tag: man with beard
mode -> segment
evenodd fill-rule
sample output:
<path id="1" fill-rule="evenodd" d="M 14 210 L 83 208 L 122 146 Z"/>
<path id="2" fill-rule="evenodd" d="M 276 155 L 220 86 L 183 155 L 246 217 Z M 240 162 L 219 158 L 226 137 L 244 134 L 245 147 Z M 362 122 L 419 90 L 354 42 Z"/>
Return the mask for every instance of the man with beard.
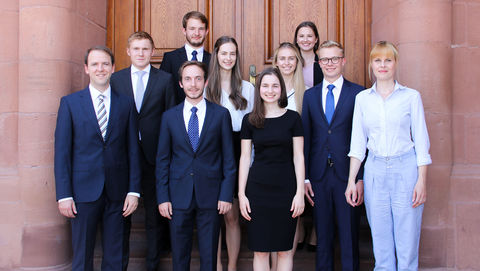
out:
<path id="1" fill-rule="evenodd" d="M 191 11 L 184 15 L 182 22 L 183 28 L 183 34 L 185 35 L 186 41 L 184 46 L 173 51 L 165 53 L 163 59 L 160 69 L 172 74 L 174 82 L 179 82 L 179 77 L 178 72 L 181 65 L 187 61 L 197 61 L 205 63 L 208 68 L 210 57 L 210 53 L 204 50 L 204 42 L 208 32 L 208 20 L 203 13 L 196 11 Z M 175 84 L 176 90 L 176 104 L 180 103 L 185 99 L 185 95 L 179 84 Z"/>
<path id="2" fill-rule="evenodd" d="M 216 270 L 220 219 L 219 215 L 227 213 L 231 209 L 236 171 L 235 161 L 233 151 L 231 118 L 228 109 L 204 100 L 203 93 L 206 77 L 206 65 L 196 61 L 187 61 L 180 68 L 180 85 L 184 90 L 186 98 L 182 103 L 165 112 L 162 117 L 156 165 L 156 188 L 159 213 L 170 220 L 170 227 L 173 271 L 190 270 L 190 263 L 194 223 L 196 222 L 198 237 L 200 257 L 200 270 Z"/>

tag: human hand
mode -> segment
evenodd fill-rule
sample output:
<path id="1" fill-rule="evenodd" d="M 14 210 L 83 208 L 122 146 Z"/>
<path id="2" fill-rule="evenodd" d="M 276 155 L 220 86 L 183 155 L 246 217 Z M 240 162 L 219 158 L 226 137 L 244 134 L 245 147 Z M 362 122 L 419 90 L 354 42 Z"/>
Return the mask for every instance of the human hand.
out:
<path id="1" fill-rule="evenodd" d="M 123 216 L 126 217 L 132 214 L 136 209 L 138 205 L 138 197 L 137 197 L 133 195 L 127 195 L 124 203 L 123 210 Z"/>
<path id="2" fill-rule="evenodd" d="M 219 210 L 219 214 L 226 214 L 232 207 L 232 203 L 224 201 L 218 201 L 218 205 L 217 210 Z"/>
<path id="3" fill-rule="evenodd" d="M 296 194 L 293 199 L 290 211 L 293 211 L 292 217 L 294 218 L 299 216 L 303 213 L 305 205 L 304 199 L 304 195 L 302 194 Z"/>
<path id="4" fill-rule="evenodd" d="M 67 199 L 69 200 L 65 200 L 58 202 L 58 208 L 61 214 L 66 217 L 71 218 L 75 218 L 75 216 L 77 213 L 76 207 L 75 203 L 73 199 Z"/>
<path id="5" fill-rule="evenodd" d="M 172 209 L 172 205 L 171 202 L 166 202 L 159 204 L 158 207 L 160 214 L 164 217 L 170 220 L 171 220 L 171 216 L 173 215 Z"/>
<path id="6" fill-rule="evenodd" d="M 239 196 L 239 205 L 240 211 L 243 217 L 248 221 L 252 220 L 251 219 L 251 217 L 249 215 L 251 212 L 250 206 L 248 198 L 244 195 L 243 196 Z"/>
<path id="7" fill-rule="evenodd" d="M 357 187 L 355 183 L 349 181 L 345 192 L 345 195 L 347 203 L 351 205 L 353 207 L 357 206 L 358 192 Z"/>
<path id="8" fill-rule="evenodd" d="M 313 200 L 314 194 L 311 183 L 309 182 L 307 183 L 305 183 L 304 186 L 305 195 L 308 201 L 311 205 L 312 206 L 314 206 L 314 202 Z"/>

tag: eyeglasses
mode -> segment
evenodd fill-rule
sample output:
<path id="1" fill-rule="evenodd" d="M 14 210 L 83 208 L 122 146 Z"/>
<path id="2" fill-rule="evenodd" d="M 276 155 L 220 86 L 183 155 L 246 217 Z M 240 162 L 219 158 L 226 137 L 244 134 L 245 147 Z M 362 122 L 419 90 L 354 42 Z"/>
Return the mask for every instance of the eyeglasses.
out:
<path id="1" fill-rule="evenodd" d="M 341 61 L 340 60 L 344 58 L 345 57 L 341 57 L 335 56 L 336 57 L 326 58 L 320 58 L 319 61 L 321 64 L 326 65 L 330 62 L 331 60 L 332 64 L 337 64 Z"/>

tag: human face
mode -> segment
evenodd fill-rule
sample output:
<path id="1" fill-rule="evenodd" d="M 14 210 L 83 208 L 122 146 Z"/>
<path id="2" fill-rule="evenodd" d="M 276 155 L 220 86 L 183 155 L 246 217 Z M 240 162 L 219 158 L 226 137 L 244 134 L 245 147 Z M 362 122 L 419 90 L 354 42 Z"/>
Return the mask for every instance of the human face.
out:
<path id="1" fill-rule="evenodd" d="M 297 58 L 295 52 L 295 51 L 290 48 L 284 47 L 286 48 L 283 48 L 279 49 L 277 56 L 277 65 L 280 71 L 283 76 L 288 76 L 292 75 L 295 71 L 297 64 Z"/>
<path id="2" fill-rule="evenodd" d="M 191 65 L 184 68 L 182 74 L 182 80 L 179 85 L 184 89 L 185 94 L 188 101 L 193 104 L 197 104 L 199 102 L 203 99 L 203 93 L 205 82 L 204 75 L 204 71 L 199 67 L 195 65 Z"/>
<path id="3" fill-rule="evenodd" d="M 325 78 L 328 82 L 332 83 L 338 79 L 342 75 L 344 66 L 346 61 L 344 57 L 340 48 L 336 47 L 331 47 L 327 48 L 321 48 L 319 51 L 319 59 L 330 59 L 336 57 L 341 57 L 338 63 L 334 64 L 332 60 L 329 60 L 327 64 L 323 64 L 322 61 L 318 61 L 321 68 Z"/>
<path id="4" fill-rule="evenodd" d="M 201 20 L 193 18 L 190 18 L 187 22 L 186 28 L 183 29 L 183 32 L 189 45 L 195 48 L 199 48 L 202 47 L 206 36 L 208 33 L 208 29 L 206 29 L 206 26 Z"/>
<path id="5" fill-rule="evenodd" d="M 262 79 L 260 86 L 260 96 L 264 102 L 264 103 L 268 104 L 269 103 L 277 103 L 281 96 L 281 86 L 279 78 L 272 74 L 266 74 Z"/>
<path id="6" fill-rule="evenodd" d="M 236 62 L 237 55 L 236 54 L 236 48 L 235 44 L 231 43 L 225 43 L 219 47 L 218 54 L 217 52 L 218 63 L 221 68 L 225 70 L 231 70 L 234 66 Z"/>
<path id="7" fill-rule="evenodd" d="M 379 81 L 384 81 L 393 80 L 396 68 L 396 62 L 394 58 L 390 56 L 384 55 L 380 55 L 376 57 L 374 57 L 371 61 L 371 68 L 378 82 Z"/>
<path id="8" fill-rule="evenodd" d="M 87 60 L 87 64 L 84 65 L 85 73 L 89 75 L 90 79 L 90 83 L 97 89 L 102 92 L 106 90 L 109 86 L 109 81 L 111 76 L 114 71 L 114 65 L 112 65 L 111 58 L 107 53 L 101 50 L 92 50 L 89 54 Z"/>
<path id="9" fill-rule="evenodd" d="M 151 43 L 148 39 L 136 39 L 131 41 L 127 49 L 127 53 L 130 57 L 132 64 L 138 69 L 142 70 L 147 67 L 150 63 L 151 58 L 153 55 L 153 49 Z"/>
<path id="10" fill-rule="evenodd" d="M 314 47 L 318 39 L 315 35 L 313 31 L 310 27 L 301 27 L 298 32 L 297 35 L 297 43 L 301 50 L 302 51 L 307 52 L 313 50 Z"/>

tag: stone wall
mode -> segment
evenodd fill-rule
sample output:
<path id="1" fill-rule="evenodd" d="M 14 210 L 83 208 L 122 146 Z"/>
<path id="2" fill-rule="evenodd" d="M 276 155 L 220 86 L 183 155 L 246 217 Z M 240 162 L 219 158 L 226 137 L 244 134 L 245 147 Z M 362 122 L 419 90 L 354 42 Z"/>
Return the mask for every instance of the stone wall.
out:
<path id="1" fill-rule="evenodd" d="M 44 270 L 68 270 L 71 256 L 70 234 L 66 219 L 60 216 L 55 203 L 55 189 L 53 171 L 53 138 L 57 111 L 60 97 L 83 88 L 88 81 L 83 69 L 83 55 L 89 46 L 106 43 L 106 22 L 107 0 L 3 0 L 0 9 L 0 31 L 3 47 L 0 51 L 0 73 L 4 79 L 0 85 L 0 154 L 0 207 L 2 219 L 0 223 L 0 268 L 10 269 L 34 267 Z"/>

